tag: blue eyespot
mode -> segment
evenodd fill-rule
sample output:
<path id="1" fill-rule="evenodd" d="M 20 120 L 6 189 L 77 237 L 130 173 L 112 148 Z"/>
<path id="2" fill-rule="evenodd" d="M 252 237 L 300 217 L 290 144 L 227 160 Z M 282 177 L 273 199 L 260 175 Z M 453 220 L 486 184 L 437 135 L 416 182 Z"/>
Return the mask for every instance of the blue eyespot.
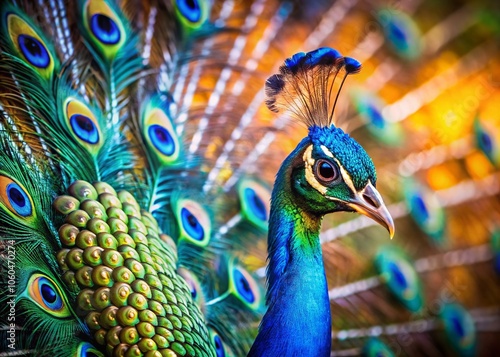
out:
<path id="1" fill-rule="evenodd" d="M 404 28 L 401 28 L 402 24 L 401 24 L 397 22 L 390 22 L 388 25 L 388 36 L 392 38 L 397 46 L 402 46 L 400 47 L 404 48 L 408 47 L 408 39 Z"/>
<path id="2" fill-rule="evenodd" d="M 217 357 L 225 357 L 225 352 L 223 344 L 219 336 L 218 335 L 214 335 L 213 339 L 216 350 L 216 353 Z"/>
<path id="3" fill-rule="evenodd" d="M 257 195 L 254 189 L 250 188 L 246 188 L 244 191 L 244 198 L 249 204 L 249 206 L 251 210 L 255 215 L 256 216 L 264 222 L 267 218 L 267 210 L 265 205 L 261 198 Z"/>
<path id="4" fill-rule="evenodd" d="M 367 114 L 369 118 L 371 123 L 376 127 L 382 129 L 385 127 L 385 121 L 380 111 L 375 106 L 371 105 L 370 104 L 367 108 Z"/>
<path id="5" fill-rule="evenodd" d="M 63 302 L 61 298 L 57 293 L 49 280 L 40 276 L 38 283 L 40 295 L 42 297 L 43 301 L 48 308 L 54 311 L 60 310 L 63 306 Z"/>
<path id="6" fill-rule="evenodd" d="M 6 189 L 9 202 L 11 206 L 20 216 L 25 217 L 32 215 L 32 209 L 30 201 L 27 195 L 21 187 L 17 183 L 11 182 L 13 183 L 8 184 Z"/>
<path id="7" fill-rule="evenodd" d="M 255 301 L 255 297 L 250 285 L 250 284 L 243 274 L 237 269 L 235 267 L 233 274 L 236 288 L 238 292 L 247 302 L 251 304 Z"/>
<path id="8" fill-rule="evenodd" d="M 91 17 L 90 27 L 92 32 L 98 40 L 105 44 L 110 45 L 117 44 L 120 40 L 121 36 L 119 28 L 113 20 L 107 16 L 102 14 L 96 14 Z"/>
<path id="9" fill-rule="evenodd" d="M 429 218 L 429 213 L 427 209 L 426 205 L 422 198 L 418 195 L 414 195 L 412 198 L 412 204 L 411 204 L 415 209 L 415 214 L 419 216 L 422 219 L 420 220 L 426 222 Z"/>
<path id="10" fill-rule="evenodd" d="M 459 338 L 463 338 L 465 336 L 465 332 L 464 327 L 462 324 L 461 317 L 459 316 L 454 316 L 450 317 L 451 326 L 454 332 Z"/>
<path id="11" fill-rule="evenodd" d="M 175 143 L 171 135 L 167 129 L 157 124 L 149 126 L 148 133 L 150 138 L 155 148 L 163 154 L 168 156 L 172 155 L 175 151 L 176 147 L 175 148 Z"/>
<path id="12" fill-rule="evenodd" d="M 189 21 L 193 23 L 194 23 L 198 22 L 201 18 L 202 12 L 198 0 L 177 0 L 177 6 L 181 14 Z"/>
<path id="13" fill-rule="evenodd" d="M 360 62 L 357 60 L 353 58 L 349 57 L 344 57 L 344 63 L 345 63 L 344 67 L 347 73 L 356 73 L 360 71 L 362 66 Z"/>
<path id="14" fill-rule="evenodd" d="M 197 218 L 186 208 L 181 208 L 181 219 L 183 227 L 187 234 L 195 240 L 202 241 L 204 237 L 204 230 L 202 226 L 199 222 Z"/>
<path id="15" fill-rule="evenodd" d="M 493 146 L 492 140 L 488 134 L 484 132 L 480 132 L 482 133 L 479 133 L 479 144 L 482 149 L 485 153 L 489 154 L 492 152 Z"/>
<path id="16" fill-rule="evenodd" d="M 377 17 L 383 29 L 387 42 L 391 45 L 398 55 L 409 60 L 417 58 L 421 53 L 421 34 L 413 19 L 409 15 L 392 8 L 387 9 L 383 9 L 379 11 Z"/>
<path id="17" fill-rule="evenodd" d="M 102 354 L 98 351 L 96 350 L 94 346 L 86 342 L 80 344 L 79 349 L 77 352 L 77 356 L 80 357 L 102 357 Z"/>
<path id="18" fill-rule="evenodd" d="M 473 317 L 461 305 L 455 304 L 447 304 L 441 307 L 440 318 L 444 326 L 444 331 L 451 345 L 460 356 L 471 356 L 475 355 L 477 339 L 477 333 Z"/>
<path id="19" fill-rule="evenodd" d="M 50 57 L 47 50 L 43 44 L 37 39 L 28 35 L 22 34 L 18 36 L 18 45 L 24 56 L 33 66 L 40 68 L 46 68 L 50 63 Z"/>
<path id="20" fill-rule="evenodd" d="M 96 126 L 93 121 L 89 118 L 83 115 L 79 114 L 73 114 L 70 119 L 70 124 L 76 136 L 87 143 L 92 144 L 96 144 L 99 139 L 99 133 Z"/>
<path id="21" fill-rule="evenodd" d="M 408 286 L 407 280 L 406 279 L 403 273 L 400 269 L 398 265 L 393 262 L 389 262 L 388 267 L 388 269 L 391 274 L 394 278 L 396 282 L 401 290 L 405 290 Z"/>
<path id="22" fill-rule="evenodd" d="M 190 287 L 190 292 L 193 299 L 194 300 L 196 300 L 198 294 L 197 293 L 196 287 L 195 287 L 193 283 Z"/>
<path id="23" fill-rule="evenodd" d="M 413 312 L 417 312 L 422 308 L 423 302 L 423 294 L 419 277 L 413 265 L 399 250 L 389 247 L 382 247 L 377 253 L 375 257 L 375 262 L 376 268 L 380 275 L 389 292 L 409 310 Z"/>

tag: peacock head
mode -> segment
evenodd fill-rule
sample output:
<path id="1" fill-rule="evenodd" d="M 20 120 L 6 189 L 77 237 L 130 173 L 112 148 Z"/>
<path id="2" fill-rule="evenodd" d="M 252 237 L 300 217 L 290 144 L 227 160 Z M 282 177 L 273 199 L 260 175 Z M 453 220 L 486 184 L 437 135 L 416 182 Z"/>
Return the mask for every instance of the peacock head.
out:
<path id="1" fill-rule="evenodd" d="M 394 231 L 394 223 L 380 195 L 375 187 L 377 178 L 374 164 L 364 149 L 353 139 L 339 128 L 333 126 L 327 127 L 312 126 L 310 129 L 308 138 L 311 144 L 306 144 L 302 156 L 302 161 L 292 172 L 292 187 L 297 196 L 302 198 L 303 206 L 310 212 L 320 215 L 338 211 L 358 212 L 371 218 L 388 229 L 392 238 Z"/>
<path id="2" fill-rule="evenodd" d="M 308 53 L 299 53 L 286 60 L 279 73 L 270 77 L 266 83 L 267 104 L 269 109 L 276 112 L 285 111 L 309 127 L 309 134 L 292 154 L 290 186 L 295 198 L 299 203 L 301 208 L 312 214 L 319 216 L 338 211 L 358 212 L 373 219 L 387 229 L 392 239 L 394 232 L 394 224 L 392 218 L 375 186 L 377 178 L 374 164 L 368 154 L 356 141 L 333 124 L 333 115 L 336 101 L 347 74 L 356 73 L 362 68 L 359 62 L 351 58 L 342 56 L 336 50 L 329 48 L 320 48 Z M 340 75 L 340 81 L 334 101 L 331 95 Z"/>

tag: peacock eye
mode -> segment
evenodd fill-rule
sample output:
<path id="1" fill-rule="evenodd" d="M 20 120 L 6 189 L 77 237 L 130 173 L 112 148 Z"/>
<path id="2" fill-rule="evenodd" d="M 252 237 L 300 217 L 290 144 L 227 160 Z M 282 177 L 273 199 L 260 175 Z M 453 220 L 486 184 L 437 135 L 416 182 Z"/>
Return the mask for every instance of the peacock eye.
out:
<path id="1" fill-rule="evenodd" d="M 54 281 L 44 275 L 36 273 L 32 275 L 23 294 L 27 298 L 35 303 L 43 310 L 54 317 L 63 318 L 70 316 L 70 311 L 68 306 L 61 291 Z"/>
<path id="2" fill-rule="evenodd" d="M 223 357 L 227 354 L 225 354 L 224 346 L 221 339 L 218 335 L 214 335 L 213 338 L 213 340 L 216 350 L 217 357 Z"/>
<path id="3" fill-rule="evenodd" d="M 244 197 L 248 203 L 249 207 L 256 217 L 263 221 L 267 221 L 267 208 L 265 204 L 262 199 L 258 196 L 257 192 L 252 188 L 249 187 L 244 190 Z"/>
<path id="4" fill-rule="evenodd" d="M 174 154 L 176 149 L 175 142 L 172 136 L 167 129 L 157 124 L 154 124 L 149 127 L 148 133 L 151 141 L 155 148 L 159 150 L 163 154 L 169 156 Z"/>
<path id="5" fill-rule="evenodd" d="M 238 265 L 235 265 L 234 257 L 233 260 L 229 262 L 230 276 L 229 274 L 230 284 L 229 288 L 232 293 L 232 296 L 237 298 L 241 302 L 252 310 L 258 310 L 261 305 L 261 295 L 258 283 L 252 275 L 242 267 Z"/>
<path id="6" fill-rule="evenodd" d="M 183 227 L 189 235 L 193 238 L 197 240 L 203 240 L 204 236 L 204 231 L 202 226 L 196 217 L 186 208 L 181 208 L 181 215 L 182 223 Z"/>
<path id="7" fill-rule="evenodd" d="M 335 181 L 339 176 L 339 172 L 336 166 L 332 163 L 326 160 L 321 159 L 316 162 L 314 169 L 315 175 L 318 180 L 323 184 L 329 184 Z"/>
<path id="8" fill-rule="evenodd" d="M 2 205 L 15 215 L 24 219 L 34 218 L 35 214 L 33 203 L 31 197 L 25 188 L 7 176 L 0 175 L 0 206 Z"/>
<path id="9" fill-rule="evenodd" d="M 91 19 L 91 29 L 96 38 L 105 44 L 112 45 L 117 44 L 120 40 L 121 35 L 118 27 L 114 21 L 109 17 L 105 15 L 101 14 L 94 14 Z"/>
<path id="10" fill-rule="evenodd" d="M 99 140 L 99 133 L 96 126 L 90 118 L 86 116 L 79 114 L 75 114 L 71 116 L 70 121 L 71 126 L 76 136 L 85 142 L 91 144 L 96 144 Z"/>
<path id="11" fill-rule="evenodd" d="M 177 0 L 177 6 L 179 10 L 180 13 L 189 21 L 194 23 L 199 21 L 201 17 L 201 8 L 199 2 L 196 0 Z"/>
<path id="12" fill-rule="evenodd" d="M 75 357 L 103 357 L 102 353 L 97 350 L 94 346 L 89 343 L 85 342 L 84 342 L 79 345 L 75 355 Z"/>
<path id="13" fill-rule="evenodd" d="M 50 63 L 50 57 L 46 49 L 41 42 L 37 39 L 31 36 L 25 34 L 21 34 L 18 38 L 18 45 L 26 59 L 33 65 L 40 68 L 46 68 Z"/>
<path id="14" fill-rule="evenodd" d="M 236 288 L 238 292 L 247 302 L 251 304 L 255 301 L 255 296 L 252 290 L 252 288 L 249 282 L 242 272 L 239 269 L 235 268 L 234 271 L 234 276 Z"/>

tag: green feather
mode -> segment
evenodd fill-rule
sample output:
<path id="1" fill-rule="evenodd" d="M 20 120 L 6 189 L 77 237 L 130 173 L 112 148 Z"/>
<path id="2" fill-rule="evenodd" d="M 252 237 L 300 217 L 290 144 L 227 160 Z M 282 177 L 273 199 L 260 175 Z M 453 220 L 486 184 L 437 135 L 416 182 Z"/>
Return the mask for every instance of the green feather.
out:
<path id="1" fill-rule="evenodd" d="M 60 66 L 59 60 L 52 44 L 32 19 L 19 9 L 7 1 L 3 1 L 0 7 L 0 14 L 1 22 L 0 29 L 3 35 L 0 38 L 0 46 L 4 51 L 21 59 L 34 70 L 48 83 L 54 80 Z"/>
<path id="2" fill-rule="evenodd" d="M 375 264 L 381 279 L 394 296 L 409 310 L 415 313 L 419 311 L 423 306 L 423 294 L 420 279 L 412 264 L 405 256 L 402 252 L 392 247 L 383 247 L 377 253 L 375 259 Z"/>
<path id="3" fill-rule="evenodd" d="M 127 114 L 122 111 L 128 103 L 131 90 L 139 78 L 140 72 L 144 69 L 141 58 L 137 49 L 137 36 L 132 32 L 128 21 L 123 15 L 118 7 L 112 1 L 84 0 L 79 0 L 78 3 L 80 31 L 86 41 L 87 47 L 97 65 L 97 70 L 103 75 L 100 84 L 105 91 L 104 104 L 106 116 L 114 125 L 124 120 Z"/>
<path id="4" fill-rule="evenodd" d="M 406 203 L 410 212 L 411 216 L 415 222 L 425 234 L 432 238 L 437 245 L 444 245 L 446 236 L 445 238 L 446 219 L 444 211 L 439 202 L 434 192 L 411 178 L 405 178 L 403 181 L 403 190 Z"/>

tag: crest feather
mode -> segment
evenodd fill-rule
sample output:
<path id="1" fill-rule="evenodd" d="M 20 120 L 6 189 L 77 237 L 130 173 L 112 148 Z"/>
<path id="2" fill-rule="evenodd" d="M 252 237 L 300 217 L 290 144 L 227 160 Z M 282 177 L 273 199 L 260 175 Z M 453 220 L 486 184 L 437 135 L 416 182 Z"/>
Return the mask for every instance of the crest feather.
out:
<path id="1" fill-rule="evenodd" d="M 338 96 L 347 75 L 359 72 L 362 65 L 355 59 L 348 57 L 344 57 L 333 48 L 323 47 L 307 53 L 300 52 L 285 60 L 278 73 L 268 78 L 266 82 L 266 105 L 272 111 L 277 113 L 287 111 L 309 127 L 314 126 L 327 127 L 333 124 L 333 115 Z M 334 86 L 337 81 L 337 77 L 342 77 L 339 88 L 334 93 Z"/>

